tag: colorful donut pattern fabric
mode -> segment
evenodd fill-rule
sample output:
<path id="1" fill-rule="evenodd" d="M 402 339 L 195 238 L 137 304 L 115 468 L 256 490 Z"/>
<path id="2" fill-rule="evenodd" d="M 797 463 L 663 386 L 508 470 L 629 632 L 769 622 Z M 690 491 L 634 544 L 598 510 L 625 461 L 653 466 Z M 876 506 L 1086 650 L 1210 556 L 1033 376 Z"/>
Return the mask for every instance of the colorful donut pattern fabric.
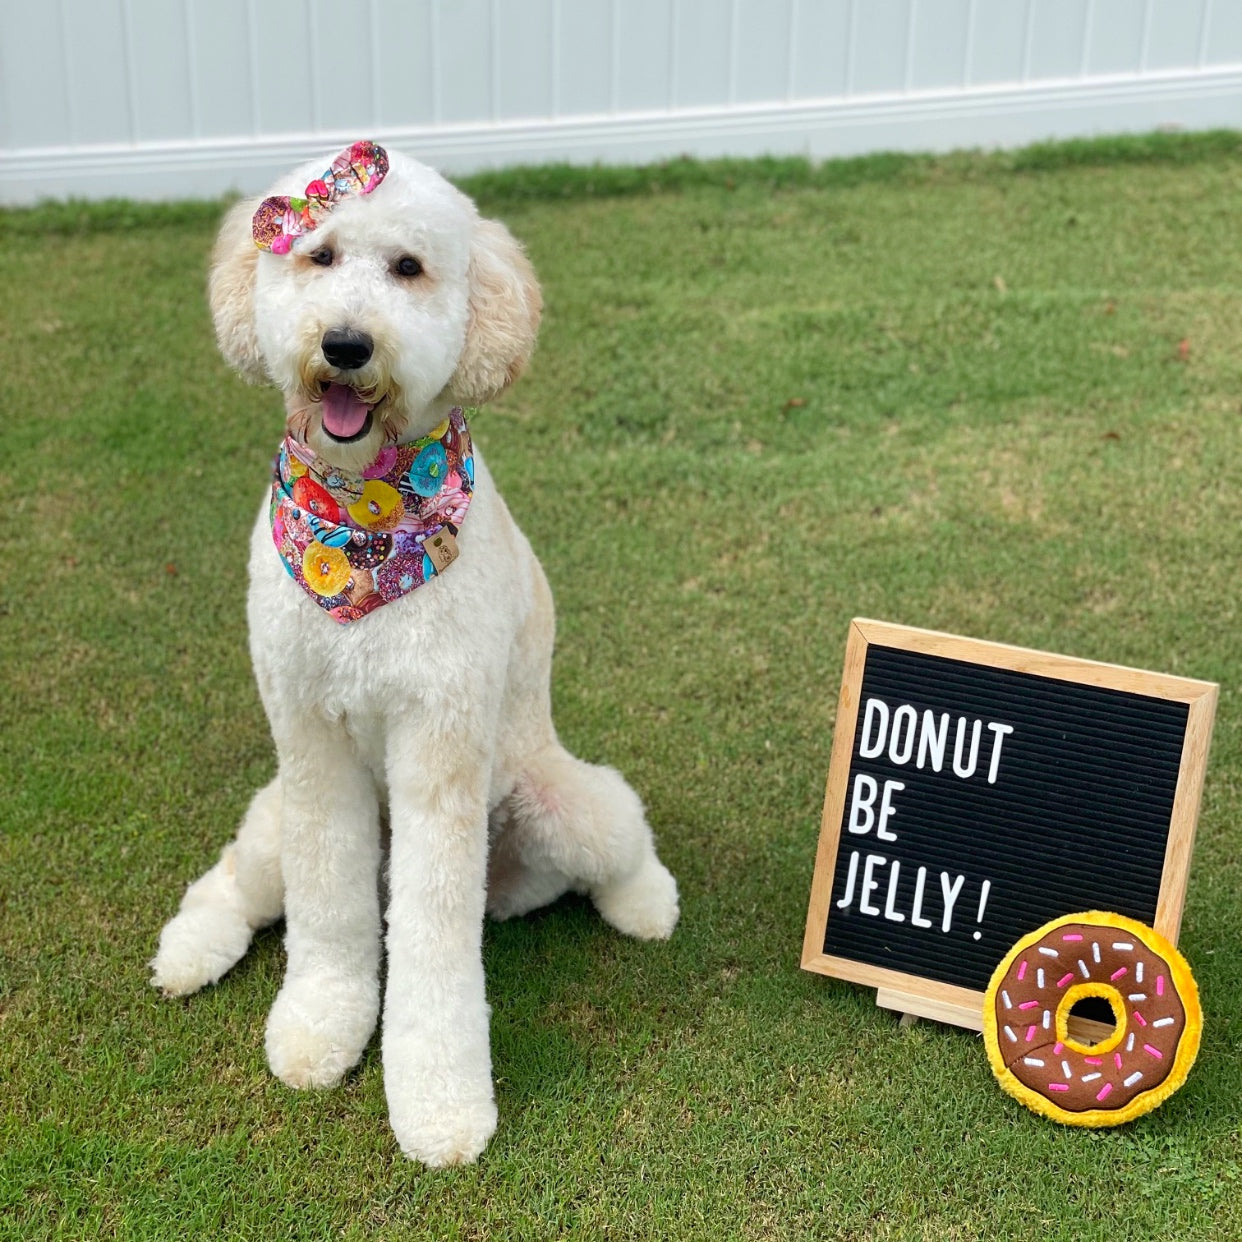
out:
<path id="1" fill-rule="evenodd" d="M 307 185 L 303 196 L 278 196 L 266 198 L 255 212 L 252 223 L 252 235 L 257 247 L 275 254 L 287 254 L 295 238 L 315 229 L 337 201 L 350 195 L 371 193 L 383 180 L 389 168 L 389 160 L 385 149 L 371 141 L 358 141 L 340 153 L 322 175 Z"/>
<path id="2" fill-rule="evenodd" d="M 274 464 L 270 511 L 273 543 L 287 571 L 310 598 L 340 624 L 350 623 L 413 591 L 435 576 L 456 556 L 455 538 L 466 517 L 474 487 L 474 464 L 471 439 L 462 409 L 453 409 L 447 420 L 424 438 L 407 445 L 387 445 L 361 475 L 345 474 L 324 462 L 292 436 L 285 438 Z"/>

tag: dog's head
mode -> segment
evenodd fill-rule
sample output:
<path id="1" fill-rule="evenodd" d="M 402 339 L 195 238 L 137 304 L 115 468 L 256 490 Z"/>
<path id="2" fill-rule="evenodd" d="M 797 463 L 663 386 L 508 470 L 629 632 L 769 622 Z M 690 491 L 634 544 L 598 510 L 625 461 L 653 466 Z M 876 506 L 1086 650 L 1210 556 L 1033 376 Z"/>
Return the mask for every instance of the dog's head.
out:
<path id="1" fill-rule="evenodd" d="M 416 439 L 441 421 L 450 406 L 475 406 L 492 398 L 520 375 L 534 347 L 542 300 L 530 263 L 503 225 L 480 218 L 472 202 L 431 168 L 393 152 L 386 176 L 370 190 L 338 198 L 310 229 L 293 238 L 283 254 L 258 249 L 252 227 L 258 200 L 241 201 L 226 215 L 215 249 L 208 287 L 218 342 L 225 359 L 247 379 L 274 382 L 283 392 L 291 429 L 322 457 L 345 468 L 363 468 L 387 441 Z M 299 168 L 273 188 L 273 195 L 301 196 L 326 165 L 319 160 Z"/>

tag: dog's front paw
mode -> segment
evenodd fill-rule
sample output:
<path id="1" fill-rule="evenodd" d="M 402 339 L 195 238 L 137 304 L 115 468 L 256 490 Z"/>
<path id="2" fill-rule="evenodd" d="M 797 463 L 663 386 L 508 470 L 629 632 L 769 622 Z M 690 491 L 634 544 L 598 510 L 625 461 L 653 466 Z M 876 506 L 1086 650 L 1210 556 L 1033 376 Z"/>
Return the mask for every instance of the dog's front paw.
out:
<path id="1" fill-rule="evenodd" d="M 398 1099 L 390 1083 L 388 1089 L 390 1121 L 401 1150 L 408 1157 L 435 1169 L 473 1162 L 484 1149 L 496 1129 L 497 1111 L 489 1083 L 486 1094 L 464 1096 L 460 1094 L 428 1092 L 412 1099 Z"/>
<path id="2" fill-rule="evenodd" d="M 428 1031 L 409 1031 L 395 1035 L 387 1029 L 388 1015 L 383 1048 L 385 1087 L 392 1129 L 404 1154 L 433 1168 L 472 1162 L 479 1156 L 494 1132 L 497 1123 L 486 1028 L 473 1039 L 460 1030 L 457 1039 L 446 1039 Z"/>
<path id="3" fill-rule="evenodd" d="M 374 1029 L 378 1014 L 378 986 L 376 981 L 309 977 L 285 982 L 269 1014 L 266 1035 L 267 1060 L 274 1075 L 291 1088 L 322 1088 L 335 1086 L 358 1061 Z"/>

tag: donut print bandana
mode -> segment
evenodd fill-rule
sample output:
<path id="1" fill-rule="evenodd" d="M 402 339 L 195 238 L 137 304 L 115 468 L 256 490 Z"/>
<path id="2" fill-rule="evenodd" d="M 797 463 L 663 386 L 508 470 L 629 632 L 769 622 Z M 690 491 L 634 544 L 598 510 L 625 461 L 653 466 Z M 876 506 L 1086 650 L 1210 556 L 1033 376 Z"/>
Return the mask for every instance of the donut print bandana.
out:
<path id="1" fill-rule="evenodd" d="M 1096 1127 L 1120 1124 L 1152 1110 L 1183 1084 L 1199 1048 L 1202 1020 L 1196 985 L 1184 958 L 1163 936 L 1141 923 L 1116 914 L 1089 912 L 1057 919 L 1020 940 L 995 970 L 984 1000 L 984 1036 L 992 1069 L 1004 1089 L 1035 1111 L 1065 1124 Z M 1071 1011 L 1078 1002 L 1095 997 L 1106 1003 L 1112 1014 L 1112 1025 L 1098 1024 L 1091 1035 L 1069 1029 Z"/>
<path id="2" fill-rule="evenodd" d="M 287 571 L 302 589 L 338 623 L 349 623 L 415 590 L 451 564 L 457 553 L 455 538 L 469 509 L 474 483 L 472 444 L 463 411 L 459 408 L 427 436 L 408 445 L 387 445 L 362 475 L 346 475 L 328 465 L 291 436 L 285 439 L 274 464 L 270 513 L 273 542 Z"/>
<path id="3" fill-rule="evenodd" d="M 387 153 L 380 145 L 368 141 L 359 141 L 339 154 L 321 176 L 308 184 L 302 197 L 277 196 L 264 199 L 253 216 L 252 233 L 257 248 L 276 254 L 287 254 L 295 238 L 314 230 L 335 204 L 342 198 L 357 194 L 369 194 L 383 181 L 389 166 Z"/>

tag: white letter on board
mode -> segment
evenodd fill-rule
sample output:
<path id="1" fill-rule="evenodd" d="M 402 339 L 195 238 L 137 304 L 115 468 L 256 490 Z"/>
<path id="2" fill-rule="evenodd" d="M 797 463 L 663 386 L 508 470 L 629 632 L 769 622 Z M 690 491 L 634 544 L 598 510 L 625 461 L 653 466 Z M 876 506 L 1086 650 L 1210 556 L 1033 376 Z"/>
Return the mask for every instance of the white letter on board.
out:
<path id="1" fill-rule="evenodd" d="M 852 902 L 858 865 L 859 851 L 855 849 L 851 854 L 846 886 L 846 894 L 837 903 L 838 908 L 846 910 Z"/>
<path id="2" fill-rule="evenodd" d="M 896 834 L 887 830 L 885 826 L 888 820 L 894 815 L 896 810 L 891 803 L 893 792 L 906 789 L 904 783 L 887 779 L 884 783 L 883 794 L 878 819 L 877 838 L 882 840 L 893 841 L 897 839 Z"/>
<path id="3" fill-rule="evenodd" d="M 896 911 L 895 906 L 900 865 L 899 861 L 894 861 L 891 866 L 890 877 L 884 914 L 885 918 L 897 922 L 905 922 L 905 915 Z"/>
<path id="4" fill-rule="evenodd" d="M 873 806 L 878 790 L 877 780 L 865 773 L 858 773 L 855 777 L 848 826 L 848 832 L 856 834 L 866 834 L 874 826 L 875 816 Z M 859 820 L 860 813 L 865 813 L 865 820 Z"/>
<path id="5" fill-rule="evenodd" d="M 932 770 L 938 773 L 942 770 L 946 750 L 949 713 L 944 711 L 941 715 L 938 733 L 933 712 L 928 708 L 923 714 L 916 767 L 923 769 L 926 761 L 930 757 Z"/>
<path id="6" fill-rule="evenodd" d="M 860 758 L 871 759 L 879 756 L 883 751 L 888 727 L 889 711 L 887 704 L 878 698 L 870 697 L 867 702 L 864 715 L 862 736 L 860 740 L 859 753 Z M 877 738 L 872 743 L 871 734 L 873 720 L 878 717 L 879 721 Z"/>
<path id="7" fill-rule="evenodd" d="M 889 749 L 889 757 L 894 764 L 900 766 L 908 762 L 912 756 L 917 728 L 917 715 L 914 708 L 907 704 L 903 704 L 893 713 Z M 900 734 L 904 722 L 906 730 L 904 737 Z"/>
<path id="8" fill-rule="evenodd" d="M 953 765 L 954 771 L 959 777 L 968 778 L 973 775 L 976 769 L 981 732 L 981 721 L 975 720 L 973 728 L 970 755 L 969 767 L 964 767 L 962 763 L 962 755 L 967 717 L 960 717 L 956 733 Z"/>
<path id="9" fill-rule="evenodd" d="M 881 912 L 879 908 L 869 904 L 869 897 L 879 886 L 879 882 L 872 876 L 875 865 L 883 866 L 887 863 L 885 857 L 873 854 L 868 854 L 865 861 L 858 908 L 860 913 L 872 916 L 879 916 Z"/>
<path id="10" fill-rule="evenodd" d="M 994 784 L 996 780 L 999 764 L 1003 736 L 1014 733 L 1013 727 L 1008 725 L 996 722 L 989 722 L 988 727 L 995 734 L 987 781 Z"/>
<path id="11" fill-rule="evenodd" d="M 922 917 L 922 907 L 927 868 L 924 866 L 920 866 L 917 873 L 915 890 L 911 916 L 912 925 L 922 928 L 929 928 L 933 926 L 932 921 Z"/>
<path id="12" fill-rule="evenodd" d="M 940 878 L 944 900 L 944 912 L 942 920 L 942 932 L 946 933 L 950 930 L 953 907 L 964 885 L 965 875 L 958 875 L 954 883 L 950 886 L 949 879 L 949 873 L 941 871 Z"/>

